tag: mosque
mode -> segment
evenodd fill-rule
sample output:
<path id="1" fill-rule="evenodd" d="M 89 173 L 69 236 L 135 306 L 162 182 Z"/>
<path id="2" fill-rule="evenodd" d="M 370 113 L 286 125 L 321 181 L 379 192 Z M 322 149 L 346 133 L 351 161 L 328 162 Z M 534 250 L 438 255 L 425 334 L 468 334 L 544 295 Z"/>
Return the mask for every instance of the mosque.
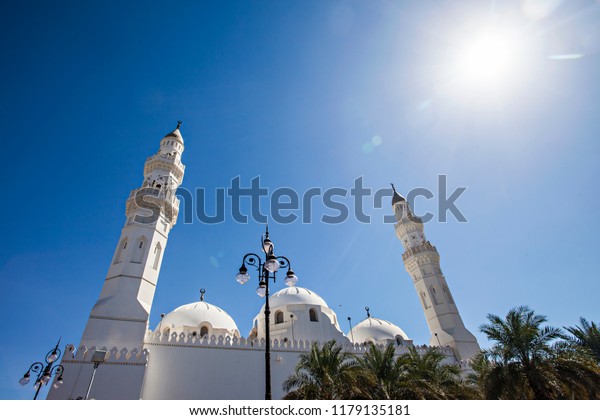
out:
<path id="1" fill-rule="evenodd" d="M 145 161 L 143 186 L 132 191 L 126 203 L 126 220 L 98 300 L 92 309 L 79 346 L 67 345 L 60 363 L 63 367 L 62 386 L 51 386 L 47 399 L 103 399 L 122 400 L 145 399 L 257 400 L 264 398 L 265 392 L 256 379 L 264 377 L 266 340 L 264 305 L 255 318 L 248 337 L 243 337 L 235 321 L 223 309 L 204 301 L 203 294 L 199 301 L 183 305 L 164 315 L 153 330 L 149 328 L 148 321 L 169 233 L 177 221 L 179 205 L 175 192 L 183 180 L 185 167 L 180 160 L 185 146 L 179 125 L 162 139 L 158 152 Z M 371 343 L 383 345 L 393 342 L 398 356 L 414 344 L 401 328 L 387 321 L 369 315 L 346 334 L 342 331 L 336 314 L 317 293 L 289 282 L 289 286 L 272 294 L 269 299 L 270 311 L 271 374 L 273 399 L 281 399 L 284 395 L 281 385 L 294 369 L 300 354 L 308 351 L 313 343 L 333 340 L 355 355 L 363 354 Z M 425 237 L 422 221 L 413 215 L 405 199 L 395 191 L 391 203 L 397 220 L 395 231 L 404 248 L 402 256 L 406 269 L 412 278 L 431 333 L 430 344 L 415 346 L 420 352 L 433 345 L 444 354 L 447 362 L 467 367 L 466 361 L 480 349 L 476 339 L 465 327 L 441 269 L 437 250 Z"/>

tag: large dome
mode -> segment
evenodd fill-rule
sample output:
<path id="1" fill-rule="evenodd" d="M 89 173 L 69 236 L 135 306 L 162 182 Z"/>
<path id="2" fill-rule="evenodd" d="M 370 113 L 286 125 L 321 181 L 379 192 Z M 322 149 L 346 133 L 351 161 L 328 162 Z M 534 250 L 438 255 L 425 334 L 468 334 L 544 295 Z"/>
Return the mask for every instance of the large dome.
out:
<path id="1" fill-rule="evenodd" d="M 166 332 L 181 332 L 192 333 L 196 332 L 202 335 L 219 335 L 223 334 L 233 336 L 240 336 L 239 331 L 235 322 L 227 312 L 217 306 L 208 303 L 203 301 L 199 301 L 181 306 L 164 316 L 157 327 L 157 331 Z"/>
<path id="2" fill-rule="evenodd" d="M 399 344 L 404 344 L 411 341 L 404 331 L 402 329 L 388 321 L 372 317 L 368 317 L 353 328 L 350 333 L 350 337 L 353 342 L 360 344 L 370 342 L 377 344 L 386 344 L 393 341 L 397 342 Z"/>
<path id="3" fill-rule="evenodd" d="M 290 304 L 304 304 L 328 307 L 326 302 L 316 293 L 308 289 L 300 287 L 287 287 L 270 296 L 269 300 L 271 308 L 283 306 Z"/>
<path id="4" fill-rule="evenodd" d="M 319 295 L 308 289 L 294 286 L 284 288 L 269 296 L 269 300 L 271 312 L 270 325 L 270 338 L 285 342 L 294 341 L 325 342 L 331 340 L 335 340 L 339 343 L 349 342 L 343 334 L 339 326 L 336 314 Z M 263 339 L 266 335 L 265 326 L 264 305 L 255 318 L 249 337 Z"/>

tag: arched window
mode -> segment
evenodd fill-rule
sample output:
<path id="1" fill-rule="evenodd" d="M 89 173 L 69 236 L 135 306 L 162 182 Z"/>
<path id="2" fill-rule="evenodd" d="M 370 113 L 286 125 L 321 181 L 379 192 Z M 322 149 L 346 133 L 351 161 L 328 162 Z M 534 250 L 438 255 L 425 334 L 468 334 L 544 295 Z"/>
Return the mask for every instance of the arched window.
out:
<path id="1" fill-rule="evenodd" d="M 284 315 L 282 311 L 277 311 L 275 314 L 275 324 L 280 324 L 284 323 Z"/>
<path id="2" fill-rule="evenodd" d="M 201 327 L 200 332 L 200 336 L 203 337 L 207 336 L 209 331 L 208 332 L 208 328 L 206 326 L 202 326 L 204 327 Z"/>
<path id="3" fill-rule="evenodd" d="M 454 304 L 453 298 L 452 297 L 449 291 L 446 287 L 447 286 L 442 286 L 443 291 L 449 303 Z"/>
<path id="4" fill-rule="evenodd" d="M 170 328 L 165 328 L 163 331 L 163 335 L 167 336 L 168 337 L 170 333 Z"/>
<path id="5" fill-rule="evenodd" d="M 421 299 L 424 309 L 428 309 L 429 307 L 429 305 L 428 305 L 425 291 L 421 291 L 420 298 L 421 296 Z"/>
<path id="6" fill-rule="evenodd" d="M 154 256 L 153 269 L 156 270 L 157 270 L 160 262 L 161 252 L 162 254 L 162 248 L 159 241 L 158 243 L 157 241 L 154 251 Z"/>
<path id="7" fill-rule="evenodd" d="M 145 250 L 146 239 L 145 237 L 141 237 L 137 239 L 137 246 L 134 250 L 133 255 L 131 261 L 135 263 L 141 263 Z"/>
<path id="8" fill-rule="evenodd" d="M 404 345 L 404 341 L 403 338 L 399 335 L 398 334 L 395 338 L 396 344 L 399 346 Z"/>
<path id="9" fill-rule="evenodd" d="M 309 317 L 311 322 L 318 322 L 318 316 L 317 311 L 313 308 L 312 307 L 309 311 Z"/>
<path id="10" fill-rule="evenodd" d="M 121 262 L 125 250 L 127 246 L 127 238 L 124 238 L 119 245 L 113 264 L 116 264 Z"/>
<path id="11" fill-rule="evenodd" d="M 440 300 L 439 296 L 437 295 L 436 290 L 434 287 L 431 287 L 431 297 L 435 305 L 439 305 L 441 303 Z"/>

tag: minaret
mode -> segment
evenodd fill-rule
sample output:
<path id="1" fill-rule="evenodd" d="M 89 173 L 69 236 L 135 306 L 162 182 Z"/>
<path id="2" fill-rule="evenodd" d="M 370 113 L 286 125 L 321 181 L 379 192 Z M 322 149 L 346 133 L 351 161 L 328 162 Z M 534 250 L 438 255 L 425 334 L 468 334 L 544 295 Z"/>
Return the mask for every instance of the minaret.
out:
<path id="1" fill-rule="evenodd" d="M 144 180 L 141 187 L 132 191 L 126 203 L 126 213 L 127 219 L 123 228 L 99 298 L 92 310 L 81 340 L 81 345 L 112 348 L 113 347 L 133 349 L 141 347 L 145 335 L 159 273 L 170 230 L 175 225 L 178 215 L 179 201 L 175 194 L 178 187 L 182 182 L 185 168 L 181 161 L 184 145 L 179 122 L 176 129 L 161 139 L 159 151 L 146 160 L 144 168 Z"/>
<path id="2" fill-rule="evenodd" d="M 468 359 L 477 353 L 480 349 L 475 337 L 465 327 L 446 281 L 440 268 L 440 257 L 435 247 L 425 238 L 422 220 L 414 216 L 406 200 L 397 192 L 392 184 L 394 194 L 392 200 L 392 205 L 397 221 L 395 228 L 396 234 L 402 243 L 405 251 L 402 256 L 406 269 L 412 278 L 416 290 L 422 305 L 431 334 L 430 345 L 435 346 L 449 346 L 454 349 L 458 361 Z"/>

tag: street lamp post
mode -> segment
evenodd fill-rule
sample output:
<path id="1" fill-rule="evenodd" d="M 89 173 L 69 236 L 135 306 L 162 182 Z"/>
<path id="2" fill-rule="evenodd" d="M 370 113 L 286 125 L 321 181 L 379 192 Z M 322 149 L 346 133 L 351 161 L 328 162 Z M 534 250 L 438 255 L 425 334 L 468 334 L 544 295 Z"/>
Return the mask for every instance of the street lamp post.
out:
<path id="1" fill-rule="evenodd" d="M 53 365 L 60 357 L 62 352 L 59 348 L 60 338 L 54 349 L 48 352 L 45 358 L 45 365 L 41 362 L 34 362 L 29 368 L 22 378 L 18 382 L 23 386 L 27 385 L 30 382 L 32 374 L 37 375 L 34 384 L 34 388 L 36 391 L 33 400 L 36 400 L 43 385 L 47 385 L 52 376 L 58 375 L 58 378 L 54 386 L 57 387 L 63 384 L 63 379 L 62 374 L 64 369 L 62 365 Z"/>
<path id="2" fill-rule="evenodd" d="M 264 262 L 258 254 L 254 253 L 249 253 L 244 256 L 242 264 L 235 279 L 241 284 L 245 283 L 251 278 L 246 265 L 257 268 L 259 285 L 256 291 L 259 296 L 265 298 L 265 338 L 266 342 L 265 355 L 265 400 L 272 400 L 271 385 L 270 352 L 271 348 L 270 333 L 269 281 L 272 279 L 274 283 L 276 279 L 276 273 L 279 268 L 288 268 L 284 282 L 289 286 L 294 286 L 298 280 L 291 268 L 289 260 L 283 256 L 276 256 L 274 253 L 274 245 L 269 238 L 268 225 L 265 233 L 262 237 L 261 245 L 264 256 Z"/>

